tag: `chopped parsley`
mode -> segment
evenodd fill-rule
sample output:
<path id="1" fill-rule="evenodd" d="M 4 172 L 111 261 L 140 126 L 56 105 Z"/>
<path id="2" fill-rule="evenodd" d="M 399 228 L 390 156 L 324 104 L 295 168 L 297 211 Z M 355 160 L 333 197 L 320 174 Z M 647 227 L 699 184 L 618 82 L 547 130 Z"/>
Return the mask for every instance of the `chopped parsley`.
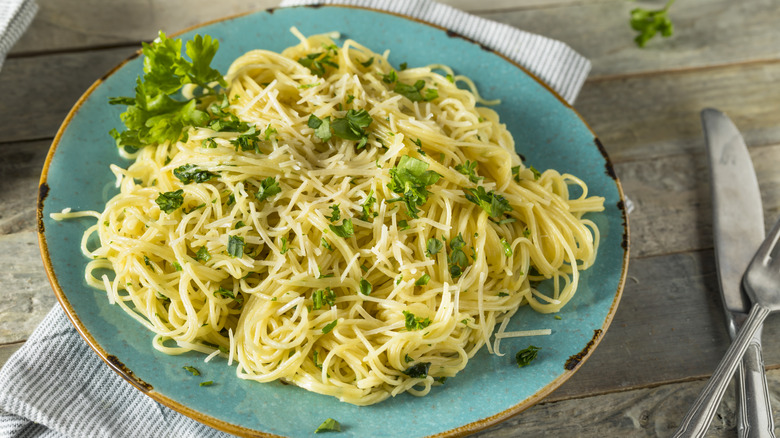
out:
<path id="1" fill-rule="evenodd" d="M 209 252 L 205 246 L 200 248 L 199 248 L 197 252 L 196 253 L 195 259 L 199 261 L 208 262 L 211 258 L 211 256 Z"/>
<path id="2" fill-rule="evenodd" d="M 499 239 L 503 249 L 506 256 L 509 257 L 513 255 L 513 251 L 511 246 L 508 241 L 504 238 Z"/>
<path id="3" fill-rule="evenodd" d="M 236 296 L 233 291 L 221 287 L 212 294 L 216 297 L 229 298 L 235 301 L 240 304 L 243 303 L 243 297 L 240 295 Z"/>
<path id="4" fill-rule="evenodd" d="M 323 237 L 321 239 L 321 246 L 325 247 L 327 250 L 331 251 L 335 250 L 334 249 L 330 243 Z"/>
<path id="5" fill-rule="evenodd" d="M 199 386 L 203 387 L 204 386 L 211 386 L 213 385 L 213 381 L 203 381 L 205 382 L 200 382 Z"/>
<path id="6" fill-rule="evenodd" d="M 450 252 L 448 256 L 448 267 L 452 278 L 456 278 L 460 276 L 470 264 L 468 257 L 462 248 L 465 247 L 465 242 L 460 233 L 450 241 Z"/>
<path id="7" fill-rule="evenodd" d="M 181 207 L 183 203 L 183 189 L 179 189 L 175 191 L 161 193 L 155 201 L 162 211 L 168 214 Z"/>
<path id="8" fill-rule="evenodd" d="M 326 334 L 333 330 L 337 324 L 339 320 L 335 320 L 333 321 L 322 328 L 322 333 L 325 334 Z"/>
<path id="9" fill-rule="evenodd" d="M 182 271 L 183 269 L 181 265 L 177 262 L 173 262 L 173 266 L 176 271 Z"/>
<path id="10" fill-rule="evenodd" d="M 361 220 L 367 221 L 371 218 L 375 217 L 379 214 L 374 210 L 374 205 L 376 202 L 373 191 L 370 191 L 365 201 L 361 206 L 362 209 Z"/>
<path id="11" fill-rule="evenodd" d="M 330 123 L 331 119 L 330 116 L 323 119 L 320 119 L 313 114 L 308 118 L 307 126 L 315 130 L 314 134 L 318 138 L 324 142 L 329 141 L 332 136 L 330 129 Z"/>
<path id="12" fill-rule="evenodd" d="M 334 135 L 346 140 L 353 140 L 358 141 L 357 148 L 360 149 L 367 144 L 368 134 L 365 130 L 374 120 L 365 109 L 357 110 L 349 109 L 344 117 L 331 119 L 330 115 L 324 119 L 320 119 L 315 114 L 311 114 L 306 125 L 315 130 L 315 136 L 326 143 Z"/>
<path id="13" fill-rule="evenodd" d="M 479 183 L 484 177 L 477 176 L 476 172 L 476 168 L 478 164 L 476 161 L 472 162 L 467 159 L 465 163 L 456 165 L 455 168 L 458 172 L 468 177 L 471 182 L 475 183 Z"/>
<path id="14" fill-rule="evenodd" d="M 332 212 L 330 216 L 324 216 L 331 222 L 336 222 L 340 220 L 340 213 L 339 204 L 336 204 L 329 207 L 330 208 Z"/>
<path id="15" fill-rule="evenodd" d="M 243 237 L 231 235 L 228 238 L 227 251 L 230 256 L 237 258 L 243 257 L 244 251 L 245 241 Z"/>
<path id="16" fill-rule="evenodd" d="M 364 295 L 370 295 L 373 289 L 373 285 L 364 278 L 361 278 L 360 282 L 359 283 L 359 292 Z"/>
<path id="17" fill-rule="evenodd" d="M 371 66 L 374 60 L 374 57 L 372 57 L 367 60 L 368 61 L 360 62 L 360 63 L 362 66 L 367 68 L 367 67 Z"/>
<path id="18" fill-rule="evenodd" d="M 281 242 L 281 245 L 280 254 L 285 254 L 288 250 L 288 242 L 285 236 L 280 238 Z"/>
<path id="19" fill-rule="evenodd" d="M 429 274 L 425 273 L 425 274 L 415 281 L 415 285 L 419 286 L 423 286 L 428 284 L 431 278 Z"/>
<path id="20" fill-rule="evenodd" d="M 424 101 L 430 101 L 438 98 L 438 91 L 434 88 L 428 88 L 423 91 L 426 83 L 422 80 L 418 80 L 412 85 L 410 85 L 397 81 L 393 91 L 406 97 L 413 102 Z"/>
<path id="21" fill-rule="evenodd" d="M 483 186 L 479 186 L 475 189 L 471 188 L 464 189 L 466 199 L 481 207 L 491 218 L 498 219 L 502 217 L 507 211 L 513 211 L 513 209 L 507 200 L 503 196 L 496 194 L 492 189 L 490 192 L 486 192 Z"/>
<path id="22" fill-rule="evenodd" d="M 428 318 L 424 318 L 417 317 L 412 313 L 407 311 L 403 311 L 405 318 L 405 326 L 406 330 L 411 331 L 416 330 L 420 330 L 425 328 L 431 324 L 431 320 Z"/>
<path id="23" fill-rule="evenodd" d="M 344 238 L 348 238 L 354 234 L 354 229 L 353 224 L 351 219 L 346 219 L 342 221 L 342 224 L 337 226 L 332 224 L 329 225 L 329 229 L 333 232 L 340 237 Z"/>
<path id="24" fill-rule="evenodd" d="M 191 366 L 183 366 L 183 370 L 184 369 L 189 372 L 194 376 L 199 376 L 200 374 L 199 370 Z"/>
<path id="25" fill-rule="evenodd" d="M 281 189 L 276 179 L 272 177 L 266 177 L 262 182 L 255 195 L 257 200 L 261 202 L 277 194 L 281 193 Z"/>
<path id="26" fill-rule="evenodd" d="M 432 257 L 444 248 L 444 241 L 433 237 L 427 240 L 426 250 L 426 254 L 428 257 Z"/>
<path id="27" fill-rule="evenodd" d="M 247 130 L 239 135 L 234 139 L 229 142 L 234 145 L 237 152 L 239 148 L 243 151 L 248 151 L 253 150 L 257 153 L 260 153 L 259 146 L 260 140 L 259 138 L 260 134 L 253 125 Z"/>
<path id="28" fill-rule="evenodd" d="M 203 183 L 217 176 L 216 174 L 208 171 L 199 169 L 194 164 L 188 164 L 175 168 L 173 171 L 174 176 L 180 180 L 184 184 L 188 184 L 193 182 L 198 183 Z"/>
<path id="29" fill-rule="evenodd" d="M 309 69 L 314 74 L 321 77 L 325 75 L 327 67 L 338 68 L 338 64 L 335 62 L 333 57 L 338 55 L 337 46 L 331 45 L 326 47 L 325 51 L 316 53 L 312 53 L 298 59 L 298 62 Z"/>
<path id="30" fill-rule="evenodd" d="M 424 204 L 427 200 L 429 193 L 427 188 L 437 182 L 442 176 L 434 171 L 428 170 L 429 164 L 423 161 L 409 156 L 402 156 L 396 167 L 389 170 L 391 181 L 387 186 L 392 191 L 402 195 L 401 197 L 390 199 L 386 202 L 402 202 L 406 205 L 408 214 L 413 218 L 417 218 L 419 210 L 418 207 Z"/>
<path id="31" fill-rule="evenodd" d="M 515 357 L 518 367 L 523 367 L 529 364 L 537 358 L 537 353 L 541 348 L 531 345 L 524 349 L 517 352 Z"/>
<path id="32" fill-rule="evenodd" d="M 324 421 L 318 426 L 314 433 L 318 433 L 332 431 L 340 432 L 341 430 L 340 423 L 332 418 L 328 418 Z"/>
<path id="33" fill-rule="evenodd" d="M 326 304 L 330 306 L 335 305 L 336 293 L 329 286 L 324 289 L 317 290 L 312 294 L 313 309 L 318 310 Z"/>
<path id="34" fill-rule="evenodd" d="M 411 366 L 406 369 L 402 373 L 412 378 L 423 378 L 427 377 L 428 373 L 431 363 L 429 362 L 419 362 Z"/>

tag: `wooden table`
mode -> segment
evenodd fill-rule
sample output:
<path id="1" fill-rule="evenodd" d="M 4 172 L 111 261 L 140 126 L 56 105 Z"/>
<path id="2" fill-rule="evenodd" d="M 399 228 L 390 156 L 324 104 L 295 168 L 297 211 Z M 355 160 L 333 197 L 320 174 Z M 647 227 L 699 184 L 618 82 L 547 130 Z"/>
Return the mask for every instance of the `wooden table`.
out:
<path id="1" fill-rule="evenodd" d="M 705 106 L 725 110 L 743 132 L 756 168 L 762 192 L 767 226 L 773 224 L 780 211 L 780 38 L 780 4 L 771 0 L 679 0 L 670 11 L 676 28 L 672 39 L 651 41 L 646 49 L 636 48 L 628 22 L 629 11 L 638 5 L 624 0 L 500 0 L 496 1 L 450 0 L 445 3 L 497 21 L 562 40 L 593 61 L 593 69 L 575 105 L 605 145 L 634 209 L 631 215 L 631 261 L 622 301 L 604 341 L 576 375 L 540 404 L 478 436 L 669 436 L 729 345 L 717 290 L 708 177 L 699 113 Z M 56 301 L 42 268 L 35 233 L 35 208 L 39 173 L 52 138 L 70 107 L 92 82 L 155 36 L 158 29 L 170 32 L 227 15 L 275 6 L 278 1 L 204 0 L 39 0 L 40 11 L 32 26 L 11 52 L 0 74 L 0 267 L 0 366 L 20 346 Z M 764 332 L 764 352 L 776 416 L 780 410 L 780 318 L 770 317 Z M 729 392 L 710 430 L 710 436 L 735 436 L 734 396 Z M 664 1 L 638 2 L 639 6 L 660 7 Z"/>

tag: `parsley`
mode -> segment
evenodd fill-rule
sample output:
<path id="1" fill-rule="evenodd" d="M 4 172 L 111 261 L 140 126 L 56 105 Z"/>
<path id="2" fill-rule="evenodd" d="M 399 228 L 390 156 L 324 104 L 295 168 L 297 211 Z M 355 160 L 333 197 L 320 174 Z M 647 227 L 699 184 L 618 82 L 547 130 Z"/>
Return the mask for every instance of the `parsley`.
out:
<path id="1" fill-rule="evenodd" d="M 145 255 L 144 254 L 143 258 L 145 265 L 150 266 L 151 266 L 150 259 Z"/>
<path id="2" fill-rule="evenodd" d="M 406 330 L 410 331 L 415 330 L 420 330 L 426 327 L 431 324 L 431 320 L 428 318 L 424 318 L 417 317 L 412 313 L 407 311 L 403 311 L 405 318 L 405 326 Z"/>
<path id="3" fill-rule="evenodd" d="M 509 257 L 513 255 L 513 251 L 510 244 L 509 243 L 506 239 L 502 237 L 500 240 L 500 242 L 503 248 L 504 252 L 507 257 Z"/>
<path id="4" fill-rule="evenodd" d="M 448 256 L 448 266 L 450 273 L 453 278 L 456 278 L 460 276 L 470 264 L 467 255 L 462 249 L 465 245 L 465 241 L 463 239 L 460 233 L 450 241 L 450 253 Z"/>
<path id="5" fill-rule="evenodd" d="M 479 186 L 475 189 L 469 188 L 464 189 L 466 199 L 481 207 L 491 218 L 498 219 L 506 212 L 513 211 L 513 209 L 506 199 L 500 195 L 494 193 L 494 191 L 486 192 L 483 186 Z"/>
<path id="6" fill-rule="evenodd" d="M 204 381 L 199 384 L 199 386 L 203 387 L 204 386 L 211 386 L 213 385 L 213 381 Z"/>
<path id="7" fill-rule="evenodd" d="M 397 224 L 399 230 L 401 230 L 401 231 L 409 229 L 410 227 L 407 220 L 399 220 Z"/>
<path id="8" fill-rule="evenodd" d="M 368 196 L 364 202 L 361 206 L 362 210 L 361 220 L 368 221 L 370 218 L 375 217 L 379 214 L 374 211 L 374 204 L 377 202 L 372 189 L 369 193 Z"/>
<path id="9" fill-rule="evenodd" d="M 175 168 L 173 171 L 174 176 L 180 180 L 184 184 L 188 184 L 193 182 L 202 183 L 207 181 L 217 176 L 216 174 L 205 170 L 201 170 L 191 163 Z"/>
<path id="10" fill-rule="evenodd" d="M 315 129 L 315 135 L 325 143 L 334 135 L 346 140 L 354 140 L 359 142 L 357 146 L 358 150 L 367 144 L 368 135 L 365 130 L 373 121 L 373 119 L 366 110 L 362 109 L 357 111 L 350 109 L 344 117 L 331 120 L 330 115 L 323 120 L 312 114 L 309 118 L 307 124 L 310 128 Z"/>
<path id="11" fill-rule="evenodd" d="M 386 83 L 391 83 L 396 82 L 398 78 L 395 70 L 391 70 L 390 73 L 383 75 L 382 80 Z"/>
<path id="12" fill-rule="evenodd" d="M 431 278 L 429 274 L 425 273 L 425 274 L 415 281 L 415 285 L 419 286 L 423 286 L 428 284 Z"/>
<path id="13" fill-rule="evenodd" d="M 329 207 L 332 211 L 331 215 L 329 216 L 324 216 L 331 222 L 336 222 L 341 219 L 340 218 L 340 213 L 339 204 L 336 204 Z"/>
<path id="14" fill-rule="evenodd" d="M 216 297 L 229 298 L 235 301 L 240 304 L 243 302 L 243 297 L 240 295 L 236 296 L 233 291 L 221 287 L 212 294 Z"/>
<path id="15" fill-rule="evenodd" d="M 454 75 L 448 74 L 447 73 L 446 78 L 450 83 L 454 83 L 455 81 L 455 80 L 453 76 Z"/>
<path id="16" fill-rule="evenodd" d="M 331 431 L 335 431 L 340 432 L 341 430 L 340 423 L 332 418 L 327 418 L 321 425 L 316 428 L 315 433 Z"/>
<path id="17" fill-rule="evenodd" d="M 518 367 L 523 367 L 529 364 L 536 359 L 538 352 L 541 348 L 531 345 L 525 349 L 521 350 L 517 352 L 515 357 Z"/>
<path id="18" fill-rule="evenodd" d="M 189 372 L 194 376 L 199 376 L 200 374 L 199 370 L 191 366 L 183 366 L 183 369 L 187 370 Z"/>
<path id="19" fill-rule="evenodd" d="M 408 67 L 408 66 L 407 62 L 402 62 L 399 66 L 399 70 L 401 70 L 402 71 L 407 69 Z"/>
<path id="20" fill-rule="evenodd" d="M 649 10 L 641 8 L 636 8 L 630 11 L 630 27 L 639 33 L 634 40 L 639 47 L 644 47 L 649 40 L 659 33 L 664 37 L 670 37 L 673 33 L 673 25 L 668 15 L 668 10 L 676 0 L 668 0 L 665 6 L 659 10 Z"/>
<path id="21" fill-rule="evenodd" d="M 427 200 L 429 194 L 427 187 L 436 183 L 442 176 L 434 171 L 428 170 L 429 165 L 424 161 L 408 156 L 402 156 L 397 166 L 389 170 L 391 181 L 387 186 L 390 190 L 403 196 L 386 201 L 389 202 L 404 202 L 407 208 L 407 213 L 413 218 L 417 218 L 419 210 L 417 207 L 423 205 Z"/>
<path id="22" fill-rule="evenodd" d="M 429 88 L 424 91 L 424 94 L 421 92 L 425 86 L 425 82 L 422 80 L 417 80 L 412 86 L 401 82 L 397 82 L 393 90 L 394 91 L 406 97 L 413 102 L 424 101 L 430 101 L 438 98 L 438 93 L 436 89 Z"/>
<path id="23" fill-rule="evenodd" d="M 326 334 L 333 330 L 337 324 L 339 320 L 335 320 L 333 321 L 322 328 L 322 333 L 325 334 Z"/>
<path id="24" fill-rule="evenodd" d="M 467 159 L 465 163 L 456 165 L 455 168 L 458 172 L 468 177 L 471 182 L 475 183 L 479 183 L 484 177 L 477 176 L 476 172 L 476 168 L 478 164 L 476 161 L 472 162 Z"/>
<path id="25" fill-rule="evenodd" d="M 259 140 L 260 131 L 259 133 L 253 125 L 247 130 L 239 135 L 234 139 L 229 142 L 234 145 L 237 152 L 240 149 L 244 151 L 254 150 L 255 152 L 260 153 L 259 146 L 260 138 Z"/>
<path id="26" fill-rule="evenodd" d="M 299 58 L 298 62 L 309 69 L 314 74 L 321 77 L 325 75 L 326 67 L 339 68 L 338 64 L 334 62 L 332 56 L 338 55 L 335 46 L 328 46 L 326 51 L 322 52 L 308 54 L 304 57 Z"/>
<path id="27" fill-rule="evenodd" d="M 347 98 L 346 103 L 349 104 L 354 100 L 355 96 L 350 94 L 351 95 L 347 95 Z"/>
<path id="28" fill-rule="evenodd" d="M 161 210 L 168 214 L 172 213 L 176 209 L 180 208 L 183 202 L 183 188 L 175 191 L 161 193 L 155 201 L 157 203 Z"/>
<path id="29" fill-rule="evenodd" d="M 278 131 L 269 124 L 263 133 L 264 134 L 264 138 L 266 141 L 274 139 L 274 138 L 278 132 Z"/>
<path id="30" fill-rule="evenodd" d="M 319 82 L 315 82 L 317 83 L 313 83 L 298 85 L 297 89 L 306 89 L 315 87 L 320 85 L 321 83 Z"/>
<path id="31" fill-rule="evenodd" d="M 412 378 L 423 378 L 427 377 L 428 373 L 431 363 L 429 362 L 420 362 L 409 367 L 405 370 L 401 372 L 407 375 Z"/>
<path id="32" fill-rule="evenodd" d="M 427 239 L 427 245 L 426 254 L 428 257 L 432 257 L 440 251 L 444 246 L 444 242 L 434 237 Z"/>
<path id="33" fill-rule="evenodd" d="M 321 245 L 330 251 L 333 251 L 334 249 L 327 240 L 323 237 L 321 239 Z"/>
<path id="34" fill-rule="evenodd" d="M 185 101 L 172 98 L 185 84 L 195 84 L 214 93 L 209 84 L 216 81 L 223 87 L 228 86 L 221 74 L 209 66 L 219 47 L 219 42 L 209 36 L 197 35 L 186 43 L 185 51 L 189 61 L 182 56 L 182 41 L 178 39 L 168 39 L 164 33 L 160 32 L 158 38 L 151 44 L 144 43 L 142 51 L 144 56 L 142 77 L 137 78 L 134 97 L 116 97 L 108 99 L 110 104 L 126 105 L 128 109 L 119 116 L 128 130 L 120 132 L 113 128 L 110 133 L 115 140 L 118 147 L 140 147 L 146 144 L 178 141 L 187 126 L 205 126 L 210 118 L 207 113 L 197 108 L 199 95 Z"/>
<path id="35" fill-rule="evenodd" d="M 347 238 L 353 235 L 354 231 L 353 224 L 351 219 L 345 219 L 342 224 L 337 226 L 333 225 L 329 225 L 330 230 L 334 232 L 337 235 L 343 238 Z"/>
<path id="36" fill-rule="evenodd" d="M 277 181 L 272 177 L 266 177 L 262 182 L 255 195 L 258 201 L 262 202 L 268 198 L 273 196 L 279 193 L 281 193 L 281 189 Z"/>
<path id="37" fill-rule="evenodd" d="M 536 180 L 538 180 L 541 176 L 541 172 L 540 172 L 532 166 L 529 166 L 529 171 L 530 169 L 534 176 L 535 181 Z"/>
<path id="38" fill-rule="evenodd" d="M 511 167 L 511 172 L 515 181 L 519 183 L 520 181 L 519 173 L 521 168 L 521 166 L 517 165 L 519 166 L 515 166 Z"/>
<path id="39" fill-rule="evenodd" d="M 280 238 L 281 242 L 281 245 L 280 254 L 284 254 L 288 251 L 288 247 L 287 245 L 288 243 L 286 237 L 282 237 Z"/>
<path id="40" fill-rule="evenodd" d="M 325 304 L 331 306 L 335 305 L 336 293 L 330 287 L 326 287 L 328 288 L 315 291 L 312 296 L 313 308 L 315 310 L 319 310 Z"/>
<path id="41" fill-rule="evenodd" d="M 211 256 L 209 252 L 205 246 L 200 248 L 199 248 L 197 252 L 196 253 L 195 259 L 199 261 L 208 262 L 211 258 Z"/>
<path id="42" fill-rule="evenodd" d="M 324 142 L 329 141 L 332 136 L 330 129 L 330 122 L 331 118 L 329 116 L 324 119 L 319 119 L 316 115 L 312 114 L 308 119 L 307 126 L 315 130 L 314 134 L 318 138 Z"/>
<path id="43" fill-rule="evenodd" d="M 244 251 L 245 241 L 243 237 L 231 235 L 228 238 L 227 250 L 228 254 L 235 258 L 239 258 L 243 256 Z"/>
<path id="44" fill-rule="evenodd" d="M 174 269 L 177 271 L 182 271 L 183 269 L 181 265 L 177 262 L 173 262 Z"/>
<path id="45" fill-rule="evenodd" d="M 365 278 L 361 278 L 361 279 L 359 283 L 359 291 L 364 295 L 370 295 L 371 293 L 373 288 L 371 283 L 366 280 Z"/>
<path id="46" fill-rule="evenodd" d="M 313 361 L 314 364 L 317 368 L 322 369 L 322 364 L 319 364 L 318 362 L 318 358 L 319 352 L 315 350 L 312 355 Z"/>
<path id="47" fill-rule="evenodd" d="M 370 58 L 364 62 L 360 62 L 361 65 L 367 68 L 373 64 L 374 58 L 372 57 Z"/>
<path id="48" fill-rule="evenodd" d="M 226 205 L 227 204 L 228 206 L 235 203 L 235 194 L 231 193 L 228 197 Z"/>

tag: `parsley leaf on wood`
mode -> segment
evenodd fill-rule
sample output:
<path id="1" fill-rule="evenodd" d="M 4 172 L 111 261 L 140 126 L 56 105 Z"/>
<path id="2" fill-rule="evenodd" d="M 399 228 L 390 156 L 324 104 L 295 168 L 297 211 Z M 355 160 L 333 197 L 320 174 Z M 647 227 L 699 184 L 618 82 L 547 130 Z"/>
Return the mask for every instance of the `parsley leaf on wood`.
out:
<path id="1" fill-rule="evenodd" d="M 634 40 L 639 47 L 644 47 L 649 40 L 659 33 L 664 37 L 670 37 L 673 33 L 673 24 L 668 15 L 668 10 L 676 0 L 668 0 L 666 4 L 662 9 L 656 10 L 651 10 L 640 8 L 633 9 L 630 13 L 630 27 L 639 33 Z"/>
<path id="2" fill-rule="evenodd" d="M 183 189 L 179 189 L 175 191 L 161 193 L 155 201 L 157 203 L 161 210 L 168 214 L 172 213 L 176 209 L 180 208 L 183 202 Z"/>
<path id="3" fill-rule="evenodd" d="M 437 182 L 442 176 L 434 171 L 428 170 L 429 165 L 424 161 L 408 156 L 402 156 L 397 166 L 389 170 L 391 180 L 387 187 L 394 192 L 402 195 L 401 197 L 388 200 L 386 202 L 404 202 L 407 208 L 407 213 L 413 218 L 417 218 L 419 210 L 417 207 L 423 205 L 427 200 L 429 192 L 427 188 Z"/>

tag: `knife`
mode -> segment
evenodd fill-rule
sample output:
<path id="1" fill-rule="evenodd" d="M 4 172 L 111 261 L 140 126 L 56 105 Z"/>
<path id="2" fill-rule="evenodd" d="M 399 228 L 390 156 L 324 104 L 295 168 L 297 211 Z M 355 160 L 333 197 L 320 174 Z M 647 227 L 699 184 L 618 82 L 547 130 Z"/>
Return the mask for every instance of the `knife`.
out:
<path id="1" fill-rule="evenodd" d="M 732 340 L 746 318 L 751 306 L 750 300 L 741 288 L 743 274 L 765 236 L 762 202 L 755 172 L 745 143 L 737 128 L 726 115 L 715 109 L 707 108 L 702 111 L 701 115 L 710 166 L 715 254 L 722 301 L 725 309 L 728 331 Z M 750 344 L 736 375 L 736 383 L 738 410 L 738 436 L 743 437 L 774 437 L 774 426 L 761 349 L 761 329 L 759 329 Z"/>

